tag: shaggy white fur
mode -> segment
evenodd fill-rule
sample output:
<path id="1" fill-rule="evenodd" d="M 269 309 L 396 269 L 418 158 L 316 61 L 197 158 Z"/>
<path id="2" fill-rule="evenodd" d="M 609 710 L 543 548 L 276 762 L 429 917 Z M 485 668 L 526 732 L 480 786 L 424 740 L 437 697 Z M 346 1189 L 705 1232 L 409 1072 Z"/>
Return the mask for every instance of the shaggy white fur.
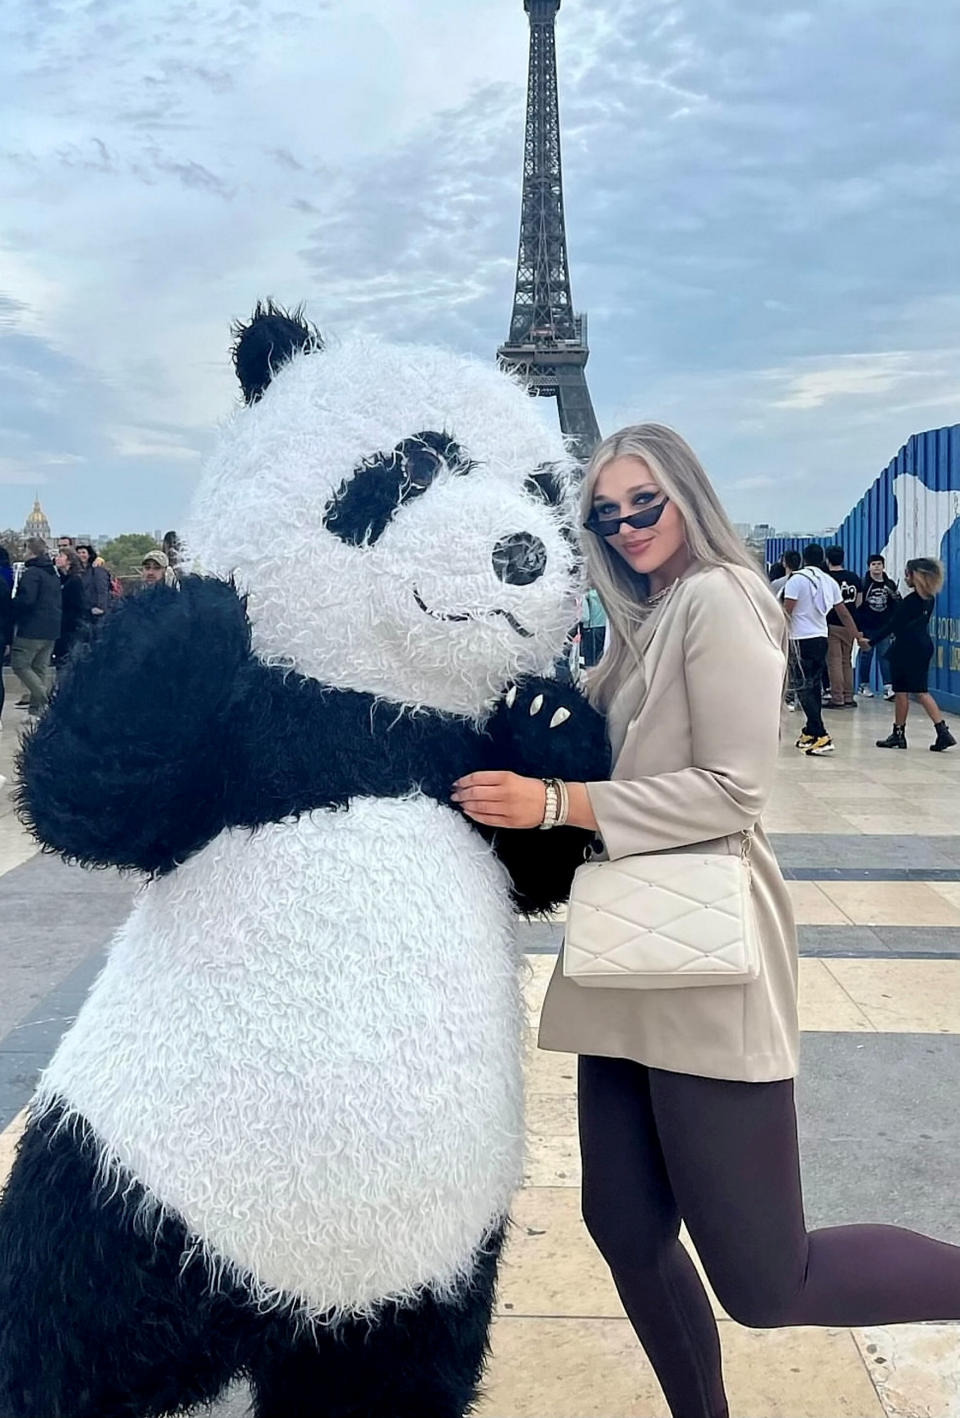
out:
<path id="1" fill-rule="evenodd" d="M 43 1077 L 38 1107 L 63 1103 L 73 1124 L 94 1129 L 112 1183 L 142 1182 L 152 1207 L 182 1215 L 214 1274 L 225 1267 L 263 1304 L 293 1306 L 308 1319 L 371 1313 L 384 1301 L 449 1290 L 470 1272 L 479 1247 L 504 1216 L 521 1168 L 520 1010 L 514 932 L 506 874 L 477 834 L 454 811 L 419 796 L 399 801 L 355 800 L 348 811 L 275 824 L 254 834 L 229 831 L 169 876 L 145 888 L 80 1016 Z M 546 429 L 528 397 L 495 369 L 437 350 L 402 349 L 360 337 L 294 359 L 279 371 L 260 402 L 230 418 L 199 490 L 185 539 L 197 570 L 235 579 L 248 598 L 256 651 L 262 659 L 334 686 L 366 692 L 414 710 L 426 706 L 481 720 L 511 681 L 526 673 L 550 673 L 573 619 L 573 555 L 557 514 L 524 485 L 545 462 L 570 470 L 560 437 Z M 477 466 L 465 476 L 446 469 L 422 495 L 402 506 L 373 546 L 350 546 L 323 527 L 330 498 L 361 463 L 421 432 L 447 433 Z M 546 551 L 546 572 L 527 586 L 503 584 L 491 556 L 499 540 L 521 533 L 540 539 Z"/>
<path id="2" fill-rule="evenodd" d="M 493 705 L 507 683 L 525 674 L 549 673 L 575 617 L 572 551 L 552 510 L 527 496 L 523 482 L 544 462 L 571 469 L 560 435 L 546 428 L 529 397 L 496 369 L 442 350 L 395 346 L 358 336 L 319 352 L 297 355 L 281 369 L 259 403 L 237 411 L 224 427 L 218 448 L 203 478 L 185 535 L 187 552 L 199 570 L 235 579 L 249 597 L 255 649 L 266 662 L 291 667 L 326 684 L 363 691 L 414 706 L 429 706 L 478 718 Z M 363 460 L 425 430 L 449 434 L 480 467 L 474 476 L 444 475 L 420 498 L 403 508 L 373 547 L 356 548 L 323 531 L 322 518 L 330 497 Z M 505 586 L 494 573 L 491 554 L 499 538 L 529 532 L 546 544 L 546 574 L 528 586 Z M 416 594 L 435 612 L 475 614 L 469 621 L 428 621 Z M 522 639 L 496 611 L 509 611 L 532 635 Z"/>
<path id="3" fill-rule="evenodd" d="M 422 1286 L 443 1294 L 470 1271 L 479 1244 L 504 1215 L 520 1177 L 522 1144 L 521 1019 L 515 940 L 504 871 L 479 837 L 451 810 L 419 797 L 398 801 L 358 800 L 347 813 L 325 814 L 248 833 L 228 832 L 169 877 L 145 888 L 83 1010 L 43 1077 L 37 1107 L 63 1102 L 77 1121 L 87 1120 L 105 1146 L 104 1166 L 144 1184 L 157 1205 L 182 1215 L 215 1272 L 226 1265 L 262 1304 L 295 1304 L 313 1318 L 370 1312 L 388 1298 L 412 1297 Z"/>

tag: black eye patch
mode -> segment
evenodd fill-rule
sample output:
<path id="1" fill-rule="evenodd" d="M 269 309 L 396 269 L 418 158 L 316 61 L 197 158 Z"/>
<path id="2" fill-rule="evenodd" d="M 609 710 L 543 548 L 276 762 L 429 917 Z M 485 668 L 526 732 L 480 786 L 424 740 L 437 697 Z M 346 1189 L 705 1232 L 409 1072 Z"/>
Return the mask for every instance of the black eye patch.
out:
<path id="1" fill-rule="evenodd" d="M 564 485 L 554 465 L 544 464 L 526 479 L 526 490 L 533 496 L 556 508 L 563 507 L 565 500 Z"/>
<path id="2" fill-rule="evenodd" d="M 446 467 L 460 473 L 467 473 L 471 466 L 457 443 L 444 433 L 424 432 L 402 442 L 390 452 L 378 453 L 362 462 L 351 477 L 344 481 L 328 505 L 324 517 L 324 525 L 328 531 L 350 545 L 372 544 L 377 541 L 401 506 L 424 493 Z"/>

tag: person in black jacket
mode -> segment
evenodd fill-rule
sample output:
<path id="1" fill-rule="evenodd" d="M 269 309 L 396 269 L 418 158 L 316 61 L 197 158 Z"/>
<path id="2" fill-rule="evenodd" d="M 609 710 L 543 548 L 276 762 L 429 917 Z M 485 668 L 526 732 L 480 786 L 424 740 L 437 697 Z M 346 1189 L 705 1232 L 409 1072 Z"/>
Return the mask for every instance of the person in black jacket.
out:
<path id="1" fill-rule="evenodd" d="M 54 659 L 58 669 L 66 661 L 86 623 L 86 610 L 83 586 L 83 566 L 77 553 L 71 549 L 59 551 L 55 563 L 61 584 L 62 604 L 62 615 L 61 632 L 55 646 Z"/>
<path id="2" fill-rule="evenodd" d="M 893 699 L 892 676 L 888 653 L 891 643 L 888 632 L 883 627 L 890 622 L 896 605 L 900 598 L 896 583 L 886 574 L 884 557 L 877 552 L 869 558 L 867 572 L 863 579 L 863 599 L 855 617 L 860 631 L 871 643 L 871 649 L 861 651 L 857 662 L 859 694 L 864 697 L 874 697 L 870 682 L 875 650 L 877 655 L 885 699 Z"/>
<path id="3" fill-rule="evenodd" d="M 889 653 L 895 696 L 895 724 L 890 737 L 876 742 L 880 748 L 907 749 L 905 729 L 911 695 L 915 696 L 935 726 L 936 736 L 930 750 L 940 752 L 957 744 L 935 701 L 928 691 L 928 675 L 934 647 L 929 628 L 935 599 L 944 582 L 943 566 L 936 559 L 923 557 L 908 561 L 905 578 L 911 592 L 896 605 L 889 620 L 881 630 L 894 639 Z"/>
<path id="4" fill-rule="evenodd" d="M 38 715 L 46 705 L 53 683 L 51 659 L 55 644 L 61 632 L 62 609 L 60 581 L 43 541 L 34 539 L 27 543 L 28 556 L 13 603 L 15 634 L 11 654 L 11 666 L 29 695 L 29 711 L 31 715 Z"/>
<path id="5" fill-rule="evenodd" d="M 10 559 L 5 547 L 0 547 L 0 720 L 1 722 L 5 699 L 5 692 L 3 676 L 3 668 L 8 647 L 13 639 L 13 616 L 11 582 L 3 573 L 10 564 Z"/>
<path id="6" fill-rule="evenodd" d="M 85 615 L 88 623 L 95 624 L 110 608 L 110 574 L 98 556 L 96 550 L 92 545 L 79 543 L 76 550 L 82 565 L 82 582 L 85 605 Z"/>

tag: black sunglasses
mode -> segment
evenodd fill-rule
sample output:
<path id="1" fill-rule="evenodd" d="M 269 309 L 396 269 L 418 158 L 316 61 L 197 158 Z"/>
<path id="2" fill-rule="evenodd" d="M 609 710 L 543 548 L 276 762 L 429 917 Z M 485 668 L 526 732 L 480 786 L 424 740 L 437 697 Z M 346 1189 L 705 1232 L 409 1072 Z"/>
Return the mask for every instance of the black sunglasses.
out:
<path id="1" fill-rule="evenodd" d="M 601 537 L 608 538 L 618 534 L 621 526 L 625 524 L 633 529 L 643 529 L 655 525 L 660 519 L 670 498 L 664 497 L 663 502 L 629 516 L 600 517 L 595 509 L 583 524 L 584 528 Z"/>

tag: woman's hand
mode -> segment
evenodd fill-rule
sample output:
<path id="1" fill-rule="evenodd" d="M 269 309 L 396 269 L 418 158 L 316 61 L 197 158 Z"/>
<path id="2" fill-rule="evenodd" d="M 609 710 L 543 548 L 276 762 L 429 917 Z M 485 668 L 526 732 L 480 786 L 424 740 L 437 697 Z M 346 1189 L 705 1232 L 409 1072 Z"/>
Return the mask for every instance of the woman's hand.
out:
<path id="1" fill-rule="evenodd" d="M 453 802 L 459 805 L 466 816 L 483 825 L 500 828 L 527 829 L 540 827 L 544 820 L 546 797 L 545 783 L 540 779 L 524 777 L 510 772 L 485 771 L 467 775 L 456 782 L 451 796 Z"/>

